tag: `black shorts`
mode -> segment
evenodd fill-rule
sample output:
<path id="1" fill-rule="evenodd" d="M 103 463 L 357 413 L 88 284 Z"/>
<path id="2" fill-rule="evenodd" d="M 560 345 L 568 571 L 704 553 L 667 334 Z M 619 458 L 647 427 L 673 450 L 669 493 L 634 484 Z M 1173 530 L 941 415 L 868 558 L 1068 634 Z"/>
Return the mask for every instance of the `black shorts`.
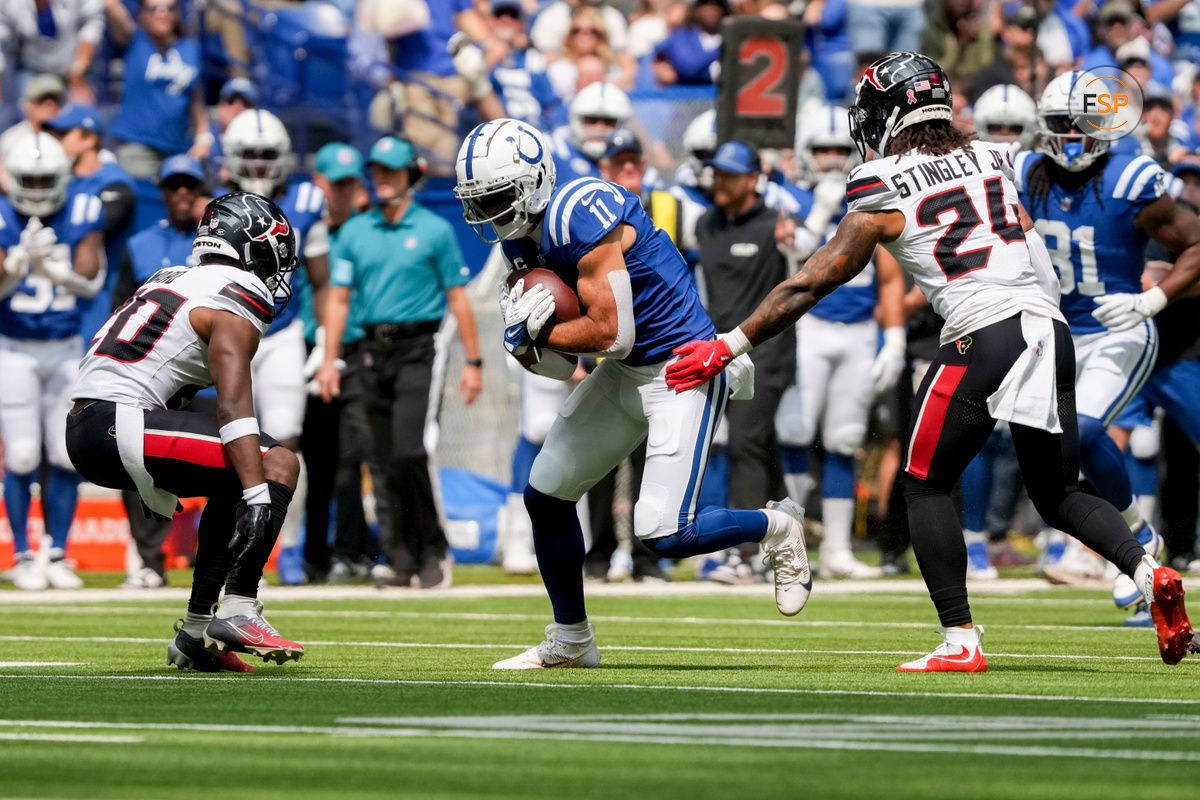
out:
<path id="1" fill-rule="evenodd" d="M 186 411 L 148 410 L 144 412 L 145 430 L 143 445 L 145 466 L 158 488 L 180 497 L 212 497 L 242 491 L 241 482 L 228 459 L 220 439 L 218 421 L 210 414 Z M 103 487 L 136 491 L 136 485 L 122 463 L 117 445 L 115 426 L 116 404 L 106 401 L 91 401 L 86 407 L 68 414 L 66 434 L 68 453 L 75 468 L 84 479 Z M 260 432 L 259 439 L 262 453 L 280 444 L 272 437 Z"/>
<path id="2" fill-rule="evenodd" d="M 985 444 L 996 423 L 987 409 L 987 398 L 997 390 L 1016 360 L 1026 349 L 1020 318 L 1019 314 L 940 346 L 915 397 L 904 460 L 904 473 L 933 486 L 952 489 L 966 466 Z M 1013 426 L 1016 439 L 1035 441 L 1042 458 L 1054 461 L 1053 472 L 1074 484 L 1073 465 L 1077 473 L 1078 445 L 1074 393 L 1075 370 L 1073 345 L 1067 324 L 1057 321 L 1053 322 L 1058 409 L 1063 435 L 1052 436 L 1045 432 Z"/>

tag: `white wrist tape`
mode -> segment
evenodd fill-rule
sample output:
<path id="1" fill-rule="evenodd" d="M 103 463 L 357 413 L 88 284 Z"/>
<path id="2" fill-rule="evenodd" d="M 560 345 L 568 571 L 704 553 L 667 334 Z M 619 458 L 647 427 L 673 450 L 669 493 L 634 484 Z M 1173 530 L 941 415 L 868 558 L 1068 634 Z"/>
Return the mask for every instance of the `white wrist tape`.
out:
<path id="1" fill-rule="evenodd" d="M 242 497 L 244 501 L 249 505 L 270 505 L 270 497 L 268 484 L 264 482 L 260 484 L 243 490 Z"/>
<path id="2" fill-rule="evenodd" d="M 1146 302 L 1147 307 L 1151 312 L 1152 317 L 1164 309 L 1169 301 L 1163 290 L 1159 286 L 1155 286 L 1141 294 Z"/>
<path id="3" fill-rule="evenodd" d="M 232 441 L 245 436 L 253 435 L 257 437 L 260 431 L 257 419 L 252 417 L 246 417 L 233 420 L 220 428 L 219 433 L 221 440 L 224 445 L 228 445 Z"/>
<path id="4" fill-rule="evenodd" d="M 729 349 L 733 357 L 736 358 L 750 351 L 753 346 L 739 327 L 729 332 L 720 335 L 718 338 L 722 340 Z"/>

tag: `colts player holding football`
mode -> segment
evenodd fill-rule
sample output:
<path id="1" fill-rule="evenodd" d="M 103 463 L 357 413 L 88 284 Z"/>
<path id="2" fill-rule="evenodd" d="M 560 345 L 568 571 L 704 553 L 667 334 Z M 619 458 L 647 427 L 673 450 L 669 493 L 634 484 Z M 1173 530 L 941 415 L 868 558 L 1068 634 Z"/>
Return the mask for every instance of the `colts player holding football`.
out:
<path id="1" fill-rule="evenodd" d="M 903 476 L 913 547 L 944 630 L 944 641 L 929 655 L 897 667 L 902 672 L 978 672 L 987 669 L 978 629 L 972 624 L 965 579 L 967 555 L 960 522 L 950 494 L 966 466 L 984 444 L 998 419 L 1008 420 L 1028 493 L 1042 517 L 1106 557 L 1133 579 L 1154 613 L 1162 660 L 1171 665 L 1183 659 L 1192 636 L 1178 572 L 1159 565 L 1133 536 L 1116 508 L 1077 489 L 1079 442 L 1074 399 L 1075 367 L 1070 331 L 1053 298 L 1056 290 L 1048 253 L 1018 201 L 1007 147 L 973 140 L 952 125 L 952 98 L 947 74 L 930 58 L 904 51 L 875 60 L 860 80 L 849 119 L 861 155 L 873 150 L 878 157 L 853 170 L 848 179 L 849 210 L 831 240 L 818 250 L 795 276 L 778 285 L 740 327 L 712 341 L 694 342 L 676 350 L 683 356 L 667 368 L 668 383 L 684 395 L 703 389 L 735 358 L 782 331 L 867 265 L 877 245 L 884 245 L 913 277 L 944 322 L 940 348 L 916 396 Z M 1162 281 L 1167 298 L 1179 294 L 1190 282 L 1175 274 Z"/>
<path id="2" fill-rule="evenodd" d="M 506 349 L 534 372 L 566 380 L 574 372 L 578 354 L 604 359 L 565 401 L 532 468 L 524 499 L 533 525 L 535 553 L 555 615 L 543 643 L 493 666 L 498 669 L 596 666 L 601 660 L 585 610 L 582 569 L 586 551 L 575 502 L 646 438 L 646 468 L 634 512 L 634 532 L 650 550 L 662 557 L 681 558 L 759 541 L 775 567 L 776 606 L 787 616 L 800 612 L 812 584 L 802 532 L 802 508 L 786 499 L 761 510 L 709 509 L 697 515 L 696 505 L 711 440 L 728 396 L 753 380 L 747 360 L 702 390 L 678 395 L 667 388 L 664 371 L 673 349 L 693 337 L 709 338 L 716 332 L 694 289 L 686 264 L 666 232 L 653 226 L 638 197 L 622 187 L 596 178 L 581 178 L 556 188 L 554 163 L 545 138 L 533 128 L 513 119 L 498 119 L 474 128 L 458 154 L 456 196 L 464 203 L 464 218 L 485 241 L 499 242 L 512 269 L 541 266 L 552 270 L 579 295 L 584 315 L 569 321 L 554 321 L 554 297 L 544 285 L 524 286 L 524 278 L 500 289 Z"/>

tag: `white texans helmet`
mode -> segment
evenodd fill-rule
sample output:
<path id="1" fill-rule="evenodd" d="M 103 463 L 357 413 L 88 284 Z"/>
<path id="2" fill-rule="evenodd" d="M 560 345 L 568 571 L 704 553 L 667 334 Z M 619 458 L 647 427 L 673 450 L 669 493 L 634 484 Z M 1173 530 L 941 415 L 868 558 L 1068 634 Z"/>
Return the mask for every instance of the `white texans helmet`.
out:
<path id="1" fill-rule="evenodd" d="M 807 178 L 814 180 L 827 173 L 838 173 L 846 175 L 862 161 L 850 132 L 848 109 L 836 106 L 822 106 L 805 112 L 798 121 L 796 155 L 797 165 Z"/>
<path id="2" fill-rule="evenodd" d="M 491 243 L 522 237 L 536 224 L 536 217 L 546 209 L 555 186 L 555 166 L 549 147 L 542 134 L 526 123 L 513 119 L 502 118 L 483 123 L 472 130 L 460 148 L 456 162 L 457 183 L 453 194 L 463 203 L 463 218 L 485 242 Z"/>
<path id="3" fill-rule="evenodd" d="M 974 104 L 974 129 L 978 136 L 985 141 L 1003 143 L 1019 142 L 1022 149 L 1028 149 L 1032 147 L 1038 128 L 1038 115 L 1036 105 L 1031 97 L 1019 87 L 1011 84 L 1002 84 L 991 87 L 981 94 Z"/>
<path id="4" fill-rule="evenodd" d="M 289 135 L 280 119 L 270 112 L 260 109 L 249 109 L 241 112 L 231 121 L 222 137 L 222 147 L 224 151 L 224 164 L 230 169 L 230 181 L 236 189 L 271 197 L 283 186 L 293 167 L 294 159 Z"/>
<path id="5" fill-rule="evenodd" d="M 1038 104 L 1038 124 L 1045 151 L 1052 160 L 1068 171 L 1083 171 L 1109 150 L 1109 142 L 1090 137 L 1081 131 L 1070 108 L 1071 90 L 1076 81 L 1090 82 L 1095 76 L 1085 71 L 1070 71 L 1057 76 L 1046 87 Z"/>
<path id="6" fill-rule="evenodd" d="M 607 137 L 617 129 L 628 127 L 633 115 L 633 107 L 626 93 L 613 84 L 599 82 L 590 84 L 579 91 L 571 101 L 568 108 L 570 132 L 574 145 L 590 159 L 597 162 L 603 154 Z"/>
<path id="7" fill-rule="evenodd" d="M 67 185 L 71 177 L 71 162 L 58 140 L 47 133 L 29 131 L 18 136 L 8 149 L 4 159 L 4 167 L 9 177 L 8 197 L 16 211 L 25 216 L 35 216 L 43 218 L 53 214 L 63 207 L 66 201 Z"/>

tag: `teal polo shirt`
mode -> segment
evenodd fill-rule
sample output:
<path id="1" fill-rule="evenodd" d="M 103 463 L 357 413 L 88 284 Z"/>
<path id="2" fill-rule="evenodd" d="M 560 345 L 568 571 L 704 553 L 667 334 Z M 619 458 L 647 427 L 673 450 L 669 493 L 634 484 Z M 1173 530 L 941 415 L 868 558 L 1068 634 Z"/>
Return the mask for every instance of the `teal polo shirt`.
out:
<path id="1" fill-rule="evenodd" d="M 414 201 L 396 224 L 388 223 L 379 209 L 372 209 L 355 216 L 343 225 L 331 250 L 330 265 L 332 286 L 351 288 L 351 308 L 356 310 L 355 319 L 360 325 L 437 321 L 444 315 L 446 290 L 467 284 L 470 276 L 450 223 Z"/>
<path id="2" fill-rule="evenodd" d="M 316 317 L 313 291 L 305 270 L 298 270 L 293 276 L 293 290 L 300 304 L 299 313 L 303 323 L 305 340 L 311 343 L 316 343 L 316 328 L 322 323 Z M 364 335 L 361 324 L 357 322 L 358 309 L 352 305 L 349 310 L 342 341 L 343 345 L 350 344 L 361 339 Z M 337 237 L 345 225 L 336 230 L 329 228 L 330 252 L 336 245 Z M 295 297 L 292 302 L 298 302 Z"/>

